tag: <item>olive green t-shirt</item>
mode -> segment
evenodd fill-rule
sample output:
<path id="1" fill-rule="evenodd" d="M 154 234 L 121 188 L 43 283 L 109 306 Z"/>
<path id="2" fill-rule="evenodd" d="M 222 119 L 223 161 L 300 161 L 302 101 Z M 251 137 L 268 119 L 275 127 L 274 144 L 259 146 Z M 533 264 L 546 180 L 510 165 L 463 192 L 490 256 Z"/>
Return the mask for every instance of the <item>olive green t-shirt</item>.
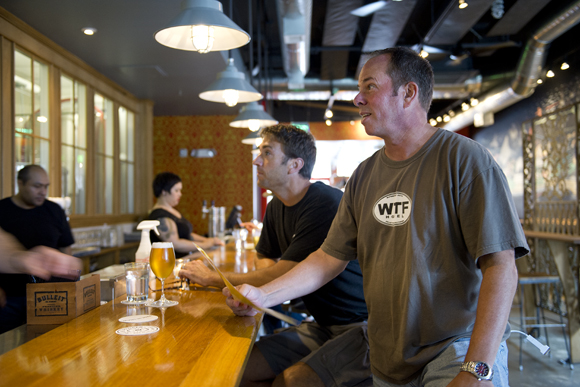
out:
<path id="1" fill-rule="evenodd" d="M 474 323 L 482 273 L 476 263 L 481 255 L 513 249 L 517 258 L 528 253 L 528 246 L 504 174 L 488 152 L 479 144 L 462 136 L 439 129 L 415 155 L 404 161 L 392 161 L 380 150 L 359 166 L 348 183 L 337 214 L 322 248 L 328 255 L 345 260 L 358 259 L 362 269 L 364 292 L 369 314 L 368 326 L 372 372 L 380 378 L 395 383 L 406 383 L 420 372 L 426 364 L 458 337 L 470 336 Z M 510 330 L 506 327 L 506 339 Z"/>

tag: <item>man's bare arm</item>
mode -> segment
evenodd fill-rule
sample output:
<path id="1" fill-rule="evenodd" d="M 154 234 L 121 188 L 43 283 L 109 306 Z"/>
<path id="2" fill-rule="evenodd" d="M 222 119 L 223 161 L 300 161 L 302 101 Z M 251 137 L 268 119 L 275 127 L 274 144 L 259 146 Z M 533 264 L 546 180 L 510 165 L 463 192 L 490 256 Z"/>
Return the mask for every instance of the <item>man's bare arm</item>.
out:
<path id="1" fill-rule="evenodd" d="M 476 319 L 468 351 L 464 361 L 482 361 L 492 366 L 495 360 L 503 334 L 505 330 L 517 284 L 518 273 L 515 265 L 514 250 L 508 250 L 479 257 L 479 262 L 483 275 L 477 309 Z M 478 386 L 491 385 L 491 382 L 478 381 L 474 376 L 466 372 L 460 372 L 456 378 L 448 386 L 464 386 L 472 384 Z"/>
<path id="2" fill-rule="evenodd" d="M 258 288 L 246 284 L 236 287 L 239 291 L 258 306 L 265 307 L 269 307 L 280 304 L 288 300 L 294 299 L 311 293 L 321 287 L 341 273 L 346 267 L 348 262 L 332 257 L 319 249 L 306 258 L 285 274 L 275 280 L 264 285 Z M 254 315 L 256 311 L 243 304 L 233 299 L 228 289 L 224 288 L 223 293 L 228 297 L 226 301 L 229 307 L 238 315 Z"/>

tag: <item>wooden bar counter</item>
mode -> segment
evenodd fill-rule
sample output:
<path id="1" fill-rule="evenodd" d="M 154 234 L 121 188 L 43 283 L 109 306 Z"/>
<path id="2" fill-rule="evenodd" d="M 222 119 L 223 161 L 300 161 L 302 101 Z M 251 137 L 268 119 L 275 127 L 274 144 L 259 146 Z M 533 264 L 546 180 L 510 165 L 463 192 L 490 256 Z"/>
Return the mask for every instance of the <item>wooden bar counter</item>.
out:
<path id="1" fill-rule="evenodd" d="M 169 299 L 179 301 L 179 305 L 163 309 L 120 304 L 125 295 L 106 304 L 40 336 L 0 356 L 0 386 L 113 386 L 117 387 L 136 386 L 234 386 L 238 385 L 248 357 L 259 330 L 262 314 L 252 317 L 239 317 L 234 315 L 225 303 L 225 298 L 219 289 L 190 287 L 193 290 L 168 290 L 165 295 Z M 212 252 L 215 260 L 225 271 L 253 271 L 256 254 L 254 250 L 245 250 L 238 254 L 229 246 Z M 115 333 L 118 329 L 137 325 L 160 327 L 157 333 L 139 336 L 122 336 Z M 156 321 L 140 324 L 126 324 L 118 321 L 122 316 L 148 314 L 159 316 Z M 161 292 L 156 292 L 157 299 Z"/>

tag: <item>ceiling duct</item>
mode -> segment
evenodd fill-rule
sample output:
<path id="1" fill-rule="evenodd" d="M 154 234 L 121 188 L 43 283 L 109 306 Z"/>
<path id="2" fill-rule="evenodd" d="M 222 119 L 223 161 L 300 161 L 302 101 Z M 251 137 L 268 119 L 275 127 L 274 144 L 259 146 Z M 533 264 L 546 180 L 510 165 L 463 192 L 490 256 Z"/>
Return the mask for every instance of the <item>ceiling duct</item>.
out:
<path id="1" fill-rule="evenodd" d="M 575 2 L 557 15 L 534 33 L 528 41 L 520 59 L 515 76 L 511 83 L 497 87 L 479 98 L 480 103 L 475 107 L 457 115 L 443 127 L 454 132 L 473 123 L 475 114 L 494 113 L 504 109 L 521 100 L 530 96 L 537 85 L 537 80 L 540 76 L 547 54 L 548 45 L 553 41 L 580 22 L 580 0 Z"/>
<path id="2" fill-rule="evenodd" d="M 276 0 L 277 10 L 281 40 L 283 64 L 285 72 L 288 77 L 288 89 L 292 90 L 297 89 L 302 89 L 304 86 L 304 78 L 309 69 L 310 64 L 309 60 L 310 50 L 311 30 L 312 8 L 312 0 Z"/>

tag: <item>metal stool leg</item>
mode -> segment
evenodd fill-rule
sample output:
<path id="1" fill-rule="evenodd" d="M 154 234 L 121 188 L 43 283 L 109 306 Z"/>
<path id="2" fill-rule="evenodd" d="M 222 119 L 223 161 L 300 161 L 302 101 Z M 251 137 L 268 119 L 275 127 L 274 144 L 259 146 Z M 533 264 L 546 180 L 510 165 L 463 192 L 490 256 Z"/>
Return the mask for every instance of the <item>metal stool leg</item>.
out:
<path id="1" fill-rule="evenodd" d="M 524 290 L 523 285 L 519 282 L 520 292 L 520 323 L 522 330 L 522 331 L 527 333 L 524 313 Z M 524 336 L 520 335 L 520 339 L 519 362 L 519 368 L 521 372 L 523 369 L 523 356 L 522 352 L 523 348 L 523 337 Z"/>

